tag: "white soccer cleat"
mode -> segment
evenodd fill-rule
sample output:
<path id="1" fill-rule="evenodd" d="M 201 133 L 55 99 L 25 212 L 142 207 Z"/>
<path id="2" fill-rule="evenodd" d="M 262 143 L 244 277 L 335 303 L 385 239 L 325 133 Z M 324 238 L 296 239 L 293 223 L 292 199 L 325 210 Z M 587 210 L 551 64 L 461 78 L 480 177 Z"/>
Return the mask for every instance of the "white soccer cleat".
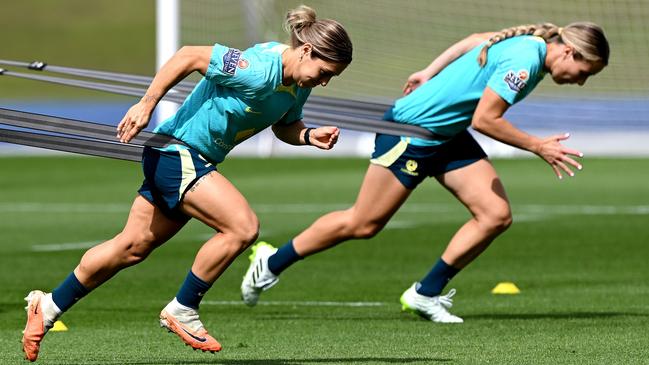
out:
<path id="1" fill-rule="evenodd" d="M 434 322 L 441 323 L 463 323 L 463 319 L 448 312 L 448 309 L 452 307 L 452 298 L 455 294 L 456 290 L 452 289 L 444 296 L 439 295 L 432 297 L 422 295 L 416 292 L 416 283 L 415 283 L 401 295 L 400 301 L 402 305 L 402 310 L 412 312 Z"/>
<path id="2" fill-rule="evenodd" d="M 271 272 L 268 267 L 268 259 L 278 250 L 268 243 L 262 241 L 252 246 L 252 254 L 249 256 L 251 263 L 243 279 L 241 286 L 241 297 L 245 304 L 249 306 L 256 306 L 261 292 L 267 290 L 273 286 L 279 281 L 279 277 Z"/>

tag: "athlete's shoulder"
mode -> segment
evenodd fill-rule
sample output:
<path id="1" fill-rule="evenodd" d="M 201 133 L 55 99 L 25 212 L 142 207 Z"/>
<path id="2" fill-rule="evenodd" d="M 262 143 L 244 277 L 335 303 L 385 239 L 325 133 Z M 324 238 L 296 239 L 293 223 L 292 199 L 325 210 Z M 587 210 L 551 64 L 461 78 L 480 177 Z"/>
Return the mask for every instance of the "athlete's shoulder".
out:
<path id="1" fill-rule="evenodd" d="M 250 58 L 253 58 L 257 60 L 262 64 L 267 63 L 276 64 L 281 61 L 282 54 L 289 46 L 276 42 L 267 42 L 263 43 L 256 44 L 249 48 L 244 51 L 244 55 Z"/>
<path id="2" fill-rule="evenodd" d="M 269 42 L 254 45 L 244 50 L 215 43 L 210 66 L 206 78 L 216 78 L 225 86 L 231 87 L 250 97 L 263 97 L 273 90 L 282 77 L 282 71 L 281 52 L 277 51 L 282 45 L 276 42 Z"/>
<path id="3" fill-rule="evenodd" d="M 532 65 L 536 64 L 541 65 L 544 61 L 546 50 L 546 43 L 542 38 L 534 36 L 518 36 L 503 41 L 497 44 L 498 48 L 497 55 L 498 53 L 497 60 L 499 63 L 506 62 L 512 62 Z"/>
<path id="4" fill-rule="evenodd" d="M 289 46 L 275 41 L 269 41 L 271 42 L 258 43 L 250 48 L 258 52 L 271 55 L 273 54 L 277 55 L 281 55 Z"/>
<path id="5" fill-rule="evenodd" d="M 508 39 L 502 42 L 508 46 L 504 48 L 509 52 L 513 53 L 520 52 L 526 52 L 537 53 L 541 50 L 545 50 L 547 47 L 545 40 L 543 38 L 536 36 L 526 35 L 524 36 L 519 36 Z"/>
<path id="6" fill-rule="evenodd" d="M 251 68 L 258 75 L 264 75 L 267 82 L 268 81 L 276 81 L 277 77 L 281 78 L 282 70 L 282 52 L 289 47 L 288 46 L 277 42 L 267 42 L 253 45 L 253 46 L 245 50 L 243 53 L 244 62 L 246 66 Z"/>

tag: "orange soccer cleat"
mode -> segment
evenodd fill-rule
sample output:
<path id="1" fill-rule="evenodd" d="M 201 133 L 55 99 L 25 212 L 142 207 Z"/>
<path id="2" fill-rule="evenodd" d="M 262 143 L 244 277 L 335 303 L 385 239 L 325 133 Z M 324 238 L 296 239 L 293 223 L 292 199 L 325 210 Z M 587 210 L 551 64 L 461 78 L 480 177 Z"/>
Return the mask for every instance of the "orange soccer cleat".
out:
<path id="1" fill-rule="evenodd" d="M 42 301 L 46 294 L 39 290 L 35 290 L 30 292 L 25 299 L 28 303 L 26 308 L 27 312 L 27 322 L 23 334 L 22 342 L 23 346 L 23 350 L 26 359 L 33 362 L 37 359 L 40 348 L 40 344 L 44 336 L 50 328 L 52 328 L 54 321 L 44 317 L 44 314 L 42 306 Z"/>
<path id="2" fill-rule="evenodd" d="M 170 308 L 171 302 L 160 314 L 160 325 L 169 331 L 174 333 L 180 337 L 184 343 L 196 350 L 209 351 L 213 353 L 220 351 L 222 347 L 217 340 L 210 336 L 199 319 L 198 312 L 190 308 L 186 309 L 174 310 Z"/>

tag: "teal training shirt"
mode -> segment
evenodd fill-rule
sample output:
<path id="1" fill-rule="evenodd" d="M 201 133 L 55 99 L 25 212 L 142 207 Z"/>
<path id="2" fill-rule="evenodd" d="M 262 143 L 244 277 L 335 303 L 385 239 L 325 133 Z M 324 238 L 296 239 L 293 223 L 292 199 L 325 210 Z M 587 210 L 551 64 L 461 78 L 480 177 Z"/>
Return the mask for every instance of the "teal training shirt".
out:
<path id="1" fill-rule="evenodd" d="M 156 133 L 170 135 L 184 142 L 213 163 L 220 163 L 233 147 L 269 126 L 278 123 L 290 124 L 303 118 L 302 108 L 310 93 L 311 88 L 300 88 L 295 84 L 288 86 L 283 86 L 282 52 L 289 47 L 275 41 L 256 45 L 244 51 L 215 44 L 205 77 L 200 81 L 173 117 L 166 120 L 155 129 Z M 177 145 L 165 147 L 171 149 L 183 148 Z"/>
<path id="2" fill-rule="evenodd" d="M 462 56 L 447 66 L 442 71 L 408 95 L 396 101 L 392 113 L 394 121 L 423 127 L 441 136 L 448 137 L 435 141 L 411 138 L 410 143 L 417 145 L 439 145 L 469 127 L 477 105 L 486 87 L 490 88 L 512 106 L 529 94 L 543 78 L 545 74 L 543 69 L 547 48 L 544 40 L 534 36 L 518 36 L 501 41 L 489 48 L 487 62 L 484 67 L 480 67 L 477 60 L 482 44 Z"/>

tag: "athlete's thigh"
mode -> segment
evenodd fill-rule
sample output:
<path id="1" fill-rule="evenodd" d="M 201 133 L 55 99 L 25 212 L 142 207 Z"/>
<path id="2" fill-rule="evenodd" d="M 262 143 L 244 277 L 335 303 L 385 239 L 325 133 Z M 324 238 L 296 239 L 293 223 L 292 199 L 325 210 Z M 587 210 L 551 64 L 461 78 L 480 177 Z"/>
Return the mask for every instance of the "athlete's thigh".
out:
<path id="1" fill-rule="evenodd" d="M 174 235 L 185 225 L 186 221 L 182 221 L 170 219 L 163 213 L 161 209 L 144 198 L 139 194 L 135 199 L 131 207 L 126 225 L 122 233 L 125 241 L 130 243 L 135 242 L 150 244 L 150 248 L 154 248 L 165 242 Z"/>
<path id="2" fill-rule="evenodd" d="M 493 166 L 488 159 L 484 158 L 471 164 L 442 174 L 435 178 L 452 193 L 466 206 L 474 213 L 484 212 L 494 208 L 509 209 L 509 202 L 504 187 Z"/>
<path id="3" fill-rule="evenodd" d="M 407 189 L 399 180 L 392 171 L 385 167 L 371 163 L 369 166 L 360 189 L 356 202 L 352 208 L 356 216 L 362 220 L 372 222 L 378 222 L 385 224 L 406 200 L 412 191 L 411 189 Z"/>
<path id="4" fill-rule="evenodd" d="M 195 182 L 193 186 L 186 192 L 181 203 L 181 209 L 185 214 L 198 219 L 209 226 L 222 232 L 229 230 L 238 229 L 237 225 L 250 222 L 256 222 L 257 218 L 244 196 L 222 175 L 216 171 L 212 171 Z"/>

